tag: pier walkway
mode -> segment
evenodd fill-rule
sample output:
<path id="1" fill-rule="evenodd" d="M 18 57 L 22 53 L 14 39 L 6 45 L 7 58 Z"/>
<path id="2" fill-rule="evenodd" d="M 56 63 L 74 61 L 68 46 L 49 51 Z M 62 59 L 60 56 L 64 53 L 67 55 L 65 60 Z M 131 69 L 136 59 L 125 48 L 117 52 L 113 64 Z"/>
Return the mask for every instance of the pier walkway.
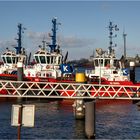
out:
<path id="1" fill-rule="evenodd" d="M 71 83 L 63 83 L 37 82 L 17 81 L 0 81 L 0 97 L 17 97 L 36 98 L 55 98 L 60 99 L 58 98 L 65 99 L 125 99 L 136 100 L 140 100 L 140 86 L 134 86 L 128 85 L 130 86 L 116 85 L 95 85 L 91 84 Z"/>

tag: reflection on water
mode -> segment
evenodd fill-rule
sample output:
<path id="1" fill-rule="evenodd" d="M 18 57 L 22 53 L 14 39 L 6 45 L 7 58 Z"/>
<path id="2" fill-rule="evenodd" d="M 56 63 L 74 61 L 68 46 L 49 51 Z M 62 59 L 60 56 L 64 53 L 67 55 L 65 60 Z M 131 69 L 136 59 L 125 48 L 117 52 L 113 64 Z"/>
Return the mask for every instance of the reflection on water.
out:
<path id="1" fill-rule="evenodd" d="M 97 136 L 99 138 L 105 138 L 109 139 L 113 138 L 118 139 L 136 139 L 140 138 L 140 113 L 137 109 L 137 106 L 126 101 L 126 103 L 125 105 L 125 101 L 116 101 L 116 103 L 114 104 L 110 103 L 103 106 L 98 109 L 97 108 L 96 117 L 97 118 L 96 120 L 97 128 L 96 126 Z"/>
<path id="2" fill-rule="evenodd" d="M 84 138 L 84 132 L 83 134 L 84 128 L 84 122 L 82 121 L 75 121 L 74 117 L 73 116 L 73 112 L 72 103 L 53 102 L 39 103 L 31 103 L 30 101 L 30 104 L 35 104 L 35 126 L 32 128 L 22 127 L 21 134 L 21 138 L 26 139 L 69 139 L 73 138 L 75 139 L 80 138 Z M 0 113 L 1 111 L 0 120 L 0 126 L 3 126 L 3 129 L 0 129 L 0 139 L 17 139 L 17 127 L 15 127 L 11 126 L 11 110 L 13 102 L 1 102 L 0 105 Z"/>
<path id="3" fill-rule="evenodd" d="M 75 134 L 71 137 L 74 139 L 81 139 L 85 138 L 85 124 L 83 120 L 75 120 L 74 123 L 74 133 L 72 134 Z"/>
<path id="4" fill-rule="evenodd" d="M 73 114 L 72 103 L 62 102 L 48 102 L 44 103 L 32 103 L 30 104 L 35 104 L 36 109 L 35 110 L 35 126 L 32 128 L 22 127 L 21 136 L 21 138 L 26 139 L 85 139 L 84 130 L 84 121 L 79 120 L 75 120 Z M 99 139 L 113 139 L 111 138 L 118 139 L 136 139 L 140 138 L 140 113 L 137 109 L 137 106 L 129 102 L 121 101 L 109 101 L 106 103 L 98 103 L 102 101 L 97 101 L 96 106 L 96 138 Z M 17 128 L 12 126 L 11 126 L 10 122 L 11 118 L 11 107 L 13 103 L 7 102 L 1 102 L 0 105 L 0 113 L 1 111 L 0 120 L 0 126 L 4 126 L 0 130 L 0 138 L 3 139 L 17 139 Z"/>

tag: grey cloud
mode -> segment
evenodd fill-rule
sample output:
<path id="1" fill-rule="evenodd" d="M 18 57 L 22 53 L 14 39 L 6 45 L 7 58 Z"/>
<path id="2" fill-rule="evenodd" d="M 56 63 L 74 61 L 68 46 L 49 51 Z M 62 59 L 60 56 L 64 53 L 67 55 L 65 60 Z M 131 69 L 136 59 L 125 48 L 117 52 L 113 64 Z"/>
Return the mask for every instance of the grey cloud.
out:
<path id="1" fill-rule="evenodd" d="M 81 38 L 73 35 L 69 36 L 65 36 L 61 34 L 57 34 L 57 42 L 60 46 L 63 53 L 64 54 L 65 54 L 67 50 L 69 53 L 69 57 L 70 61 L 72 59 L 80 59 L 82 57 L 87 57 L 87 58 L 91 55 L 91 51 L 93 51 L 93 49 L 95 45 L 94 45 L 97 41 L 97 40 L 90 38 Z M 29 40 L 31 40 L 33 47 L 30 48 L 33 49 L 28 51 L 32 51 L 32 52 L 37 50 L 37 46 L 42 44 L 43 36 L 44 38 L 47 42 L 50 42 L 51 40 L 48 34 L 49 33 L 41 33 L 33 32 L 29 32 L 28 34 Z"/>
<path id="2" fill-rule="evenodd" d="M 42 40 L 40 41 L 45 40 L 49 40 L 49 38 L 48 33 L 36 32 L 29 31 L 31 32 L 27 32 L 27 36 L 28 38 L 33 40 L 35 41 L 39 41 Z"/>
<path id="3" fill-rule="evenodd" d="M 0 43 L 0 51 L 1 53 L 5 52 L 6 48 L 8 48 L 14 50 L 13 47 L 17 46 L 16 45 L 16 40 L 6 40 L 8 41 L 4 40 L 1 40 Z"/>
<path id="4" fill-rule="evenodd" d="M 90 45 L 91 46 L 95 43 L 95 39 L 81 38 L 74 36 L 68 36 L 64 37 L 63 35 L 59 35 L 58 34 L 57 39 L 58 44 L 61 44 L 59 45 L 65 48 L 75 48 L 75 47 L 77 48 L 86 47 Z M 37 43 L 37 44 L 41 42 L 43 40 L 47 40 L 45 41 L 49 42 L 51 41 L 49 36 L 48 33 L 44 33 L 32 32 L 28 32 L 27 36 L 33 41 Z"/>
<path id="5" fill-rule="evenodd" d="M 93 46 L 95 44 L 96 40 L 95 39 L 87 38 L 81 38 L 74 36 L 69 36 L 65 37 L 61 35 L 60 37 L 59 35 L 58 42 L 60 42 L 60 45 L 62 45 L 62 47 L 67 48 L 87 48 L 89 46 Z"/>

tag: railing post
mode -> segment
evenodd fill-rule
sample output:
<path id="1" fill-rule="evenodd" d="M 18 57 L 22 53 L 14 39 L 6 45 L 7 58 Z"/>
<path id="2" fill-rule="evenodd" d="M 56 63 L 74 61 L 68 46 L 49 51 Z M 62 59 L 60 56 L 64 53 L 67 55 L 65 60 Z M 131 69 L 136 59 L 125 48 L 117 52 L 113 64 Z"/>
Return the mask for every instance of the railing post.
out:
<path id="1" fill-rule="evenodd" d="M 24 76 L 23 71 L 23 62 L 20 62 L 20 60 L 17 64 L 17 81 L 23 81 L 23 74 Z M 20 98 L 19 96 L 17 99 L 18 102 L 21 102 L 22 100 L 21 96 Z M 19 91 L 21 95 L 22 93 L 21 89 L 20 91 Z M 19 85 L 18 84 L 18 86 L 19 86 Z"/>
<path id="2" fill-rule="evenodd" d="M 96 114 L 95 110 L 96 112 L 95 107 L 95 100 L 86 100 L 85 103 L 85 134 L 88 139 L 95 139 L 95 125 L 96 121 L 95 120 L 96 117 L 95 112 Z"/>
<path id="3" fill-rule="evenodd" d="M 130 65 L 130 79 L 134 84 L 135 82 L 135 62 L 132 62 L 131 60 Z"/>
<path id="4" fill-rule="evenodd" d="M 17 64 L 17 81 L 23 81 L 23 62 L 20 62 L 20 60 Z"/>

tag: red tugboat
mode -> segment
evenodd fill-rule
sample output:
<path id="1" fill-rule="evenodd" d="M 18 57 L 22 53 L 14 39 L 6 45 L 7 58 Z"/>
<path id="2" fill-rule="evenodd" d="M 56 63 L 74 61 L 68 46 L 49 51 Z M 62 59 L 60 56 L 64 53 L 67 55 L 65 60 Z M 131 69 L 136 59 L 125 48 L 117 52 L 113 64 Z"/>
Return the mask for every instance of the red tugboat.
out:
<path id="1" fill-rule="evenodd" d="M 23 63 L 25 67 L 25 65 L 27 60 L 27 55 L 25 53 L 25 49 L 21 47 L 22 42 L 21 37 L 22 39 L 22 34 L 25 28 L 22 27 L 22 24 L 18 24 L 18 38 L 16 39 L 18 44 L 16 48 L 15 46 L 16 52 L 12 51 L 14 50 L 9 50 L 7 47 L 6 52 L 4 52 L 1 56 L 3 64 L 0 65 L 0 79 L 5 80 L 15 80 L 15 76 L 17 73 L 17 62 L 19 61 Z"/>
<path id="2" fill-rule="evenodd" d="M 59 23 L 57 23 L 57 18 L 53 18 L 52 21 L 52 35 L 50 35 L 51 39 L 52 39 L 52 43 L 50 45 L 46 46 L 46 42 L 42 40 L 43 44 L 42 46 L 39 46 L 39 50 L 34 54 L 35 63 L 33 66 L 29 66 L 25 67 L 24 71 L 25 77 L 32 79 L 34 81 L 43 81 L 58 82 L 62 80 L 63 78 L 63 82 L 69 82 L 71 81 L 69 77 L 73 77 L 73 68 L 71 65 L 67 64 L 66 63 L 67 58 L 68 54 L 68 51 L 66 54 L 64 58 L 63 57 L 61 50 L 59 45 L 57 45 L 56 40 L 56 35 L 57 25 L 59 25 Z M 67 80 L 64 80 L 65 79 Z"/>
<path id="3" fill-rule="evenodd" d="M 112 48 L 116 46 L 113 45 L 112 39 L 117 35 L 113 36 L 113 30 L 117 31 L 118 30 L 117 25 L 113 25 L 111 21 L 109 27 L 110 34 L 109 37 L 110 41 L 110 45 L 107 51 L 104 51 L 100 48 L 96 49 L 96 55 L 97 56 L 93 57 L 94 69 L 90 70 L 86 70 L 85 73 L 88 78 L 89 81 L 94 84 L 99 84 L 116 85 L 131 85 L 140 84 L 140 83 L 135 83 L 135 79 L 133 79 L 135 75 L 132 75 L 131 72 L 131 68 L 130 71 L 130 75 L 128 70 L 125 66 L 125 59 L 122 55 L 122 57 L 120 60 L 116 58 L 115 54 L 115 50 Z M 134 66 L 134 62 L 130 62 L 130 66 Z"/>
<path id="4" fill-rule="evenodd" d="M 117 85 L 127 86 L 140 86 L 140 82 L 136 82 L 135 79 L 135 64 L 134 62 L 130 62 L 130 74 L 127 68 L 125 66 L 125 57 L 122 56 L 122 58 L 120 60 L 116 58 L 115 54 L 115 50 L 112 48 L 116 46 L 114 45 L 113 47 L 113 37 L 117 37 L 115 36 L 117 35 L 113 36 L 113 30 L 117 31 L 118 30 L 117 25 L 113 25 L 111 21 L 109 26 L 108 26 L 110 33 L 109 37 L 110 41 L 108 50 L 106 51 L 104 51 L 100 48 L 96 49 L 96 55 L 97 56 L 93 57 L 94 69 L 90 70 L 85 70 L 85 73 L 88 80 L 87 81 L 88 83 L 96 85 L 109 85 L 108 89 L 107 90 L 110 94 L 115 95 L 116 92 L 121 95 L 122 93 L 124 94 L 127 90 L 127 92 L 131 92 L 131 89 L 127 87 L 125 92 L 124 89 L 119 90 L 119 92 L 118 93 L 119 86 Z M 102 90 L 102 87 L 99 91 L 100 96 L 102 96 L 104 93 L 104 87 Z M 95 91 L 94 91 L 90 94 L 94 95 L 95 93 Z M 116 88 L 112 87 L 116 85 L 117 86 Z M 133 90 L 136 90 L 136 88 L 133 88 Z"/>

